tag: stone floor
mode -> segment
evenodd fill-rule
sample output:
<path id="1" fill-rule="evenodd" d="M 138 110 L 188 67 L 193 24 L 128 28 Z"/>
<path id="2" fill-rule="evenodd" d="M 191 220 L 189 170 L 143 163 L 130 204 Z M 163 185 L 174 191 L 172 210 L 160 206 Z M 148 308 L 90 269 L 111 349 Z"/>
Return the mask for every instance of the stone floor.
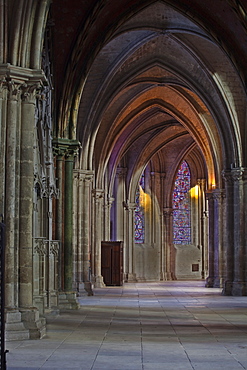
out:
<path id="1" fill-rule="evenodd" d="M 174 282 L 126 284 L 122 287 L 110 287 L 95 290 L 95 295 L 91 297 L 83 297 L 79 299 L 81 306 L 79 311 L 63 312 L 60 316 L 48 318 L 47 337 L 41 340 L 29 340 L 18 342 L 8 342 L 5 347 L 10 351 L 7 355 L 7 370 L 65 369 L 76 370 L 178 370 L 183 369 L 216 370 L 223 369 L 235 370 L 247 369 L 247 297 L 227 297 L 220 294 L 221 289 L 212 289 L 204 288 L 202 282 L 172 281 Z"/>

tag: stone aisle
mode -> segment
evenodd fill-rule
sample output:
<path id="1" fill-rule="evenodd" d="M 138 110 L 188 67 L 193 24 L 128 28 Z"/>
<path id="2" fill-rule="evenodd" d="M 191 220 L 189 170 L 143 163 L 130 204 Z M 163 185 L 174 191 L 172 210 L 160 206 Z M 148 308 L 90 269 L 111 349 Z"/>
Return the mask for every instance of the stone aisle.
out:
<path id="1" fill-rule="evenodd" d="M 7 355 L 7 370 L 65 369 L 76 370 L 182 370 L 216 370 L 223 369 L 236 370 L 247 369 L 247 297 L 228 297 L 220 295 L 221 289 L 205 289 L 202 281 L 173 281 L 171 282 L 126 284 L 122 287 L 110 287 L 95 290 L 95 295 L 91 297 L 83 297 L 79 299 L 81 307 L 78 311 L 64 312 L 59 316 L 48 318 L 47 337 L 41 340 L 29 340 L 18 342 L 8 342 L 5 347 L 10 351 Z"/>

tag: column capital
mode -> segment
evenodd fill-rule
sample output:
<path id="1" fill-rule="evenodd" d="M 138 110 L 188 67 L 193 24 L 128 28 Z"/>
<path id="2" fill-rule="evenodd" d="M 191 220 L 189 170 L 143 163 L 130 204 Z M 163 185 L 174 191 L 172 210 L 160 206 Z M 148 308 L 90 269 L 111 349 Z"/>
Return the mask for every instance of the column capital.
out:
<path id="1" fill-rule="evenodd" d="M 197 179 L 197 184 L 203 188 L 205 188 L 206 184 L 206 179 L 204 178 L 200 179 Z"/>
<path id="2" fill-rule="evenodd" d="M 42 69 L 30 69 L 12 65 L 9 63 L 5 64 L 0 65 L 0 79 L 4 79 L 8 82 L 11 81 L 11 82 L 19 85 L 24 83 L 28 83 L 29 81 L 38 82 L 42 84 L 46 84 L 47 82 L 45 75 Z"/>
<path id="3" fill-rule="evenodd" d="M 173 215 L 173 211 L 174 211 L 172 207 L 164 207 L 163 209 L 163 213 L 165 217 L 169 217 Z"/>
<path id="4" fill-rule="evenodd" d="M 215 189 L 211 191 L 209 191 L 205 193 L 207 201 L 208 200 L 221 200 L 225 198 L 225 190 L 223 189 Z"/>
<path id="5" fill-rule="evenodd" d="M 222 176 L 226 183 L 231 184 L 233 184 L 237 182 L 242 181 L 247 179 L 247 168 L 245 167 L 237 167 L 239 168 L 234 168 L 222 171 Z"/>
<path id="6" fill-rule="evenodd" d="M 124 178 L 126 176 L 127 172 L 127 168 L 125 167 L 117 167 L 116 172 L 116 176 L 120 178 Z"/>
<path id="7" fill-rule="evenodd" d="M 56 138 L 54 139 L 53 139 L 52 143 L 54 155 L 59 156 L 63 156 L 69 159 L 69 158 L 73 157 L 73 158 L 77 156 L 78 155 L 78 151 L 80 146 L 80 142 L 76 140 L 65 138 Z"/>
<path id="8" fill-rule="evenodd" d="M 35 99 L 36 95 L 36 90 L 47 83 L 47 81 L 44 72 L 40 69 L 32 69 L 15 66 L 8 63 L 0 65 L 0 73 L 1 89 L 6 88 L 9 93 L 9 99 L 16 100 L 21 95 L 24 101 L 30 98 L 32 99 L 31 103 L 33 103 Z"/>
<path id="9" fill-rule="evenodd" d="M 126 202 L 123 202 L 123 207 L 128 211 L 133 211 L 135 210 L 137 206 L 136 203 L 131 203 L 127 200 Z"/>
<path id="10" fill-rule="evenodd" d="M 104 190 L 100 189 L 92 189 L 92 194 L 96 201 L 103 200 L 104 192 Z"/>
<path id="11" fill-rule="evenodd" d="M 75 169 L 74 172 L 74 177 L 78 179 L 80 181 L 82 181 L 86 183 L 91 183 L 93 181 L 94 175 L 94 171 Z"/>
<path id="12" fill-rule="evenodd" d="M 41 87 L 40 83 L 36 82 L 27 82 L 29 83 L 25 83 L 20 86 L 21 92 L 21 98 L 24 103 L 35 104 L 37 95 L 37 89 L 38 91 Z"/>

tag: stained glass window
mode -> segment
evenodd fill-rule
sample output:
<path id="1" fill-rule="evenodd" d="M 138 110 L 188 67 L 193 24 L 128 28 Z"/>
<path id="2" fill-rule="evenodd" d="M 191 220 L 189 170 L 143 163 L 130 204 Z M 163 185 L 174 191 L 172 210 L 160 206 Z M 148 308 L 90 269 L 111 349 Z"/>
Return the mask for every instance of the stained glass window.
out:
<path id="1" fill-rule="evenodd" d="M 141 197 L 142 193 L 144 190 L 144 175 L 143 173 L 140 179 L 138 188 L 136 192 L 136 205 L 135 214 L 134 227 L 135 227 L 134 231 L 135 243 L 144 243 L 144 212 L 143 208 L 141 204 Z"/>
<path id="2" fill-rule="evenodd" d="M 191 236 L 190 213 L 190 201 L 189 196 L 190 184 L 190 180 L 191 176 L 189 167 L 186 161 L 183 161 L 178 171 L 177 176 L 175 182 L 173 194 L 173 234 L 174 232 L 173 238 L 174 244 L 187 244 L 191 242 Z"/>

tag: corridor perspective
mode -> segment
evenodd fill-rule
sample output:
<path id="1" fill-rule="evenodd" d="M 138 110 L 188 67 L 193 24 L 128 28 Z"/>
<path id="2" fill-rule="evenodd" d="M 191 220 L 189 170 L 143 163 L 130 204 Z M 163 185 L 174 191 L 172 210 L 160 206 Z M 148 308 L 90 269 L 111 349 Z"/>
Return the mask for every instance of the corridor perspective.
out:
<path id="1" fill-rule="evenodd" d="M 69 369 L 74 370 L 188 370 L 194 369 L 203 370 L 213 370 L 226 369 L 230 370 L 247 369 L 247 296 L 234 297 L 221 295 L 221 288 L 205 288 L 203 280 L 199 281 L 171 281 L 156 283 L 129 283 L 116 287 L 96 288 L 92 297 L 84 296 L 79 298 L 80 308 L 76 310 L 64 311 L 57 315 L 47 317 L 47 336 L 41 340 L 27 340 L 8 342 L 7 370 Z"/>

